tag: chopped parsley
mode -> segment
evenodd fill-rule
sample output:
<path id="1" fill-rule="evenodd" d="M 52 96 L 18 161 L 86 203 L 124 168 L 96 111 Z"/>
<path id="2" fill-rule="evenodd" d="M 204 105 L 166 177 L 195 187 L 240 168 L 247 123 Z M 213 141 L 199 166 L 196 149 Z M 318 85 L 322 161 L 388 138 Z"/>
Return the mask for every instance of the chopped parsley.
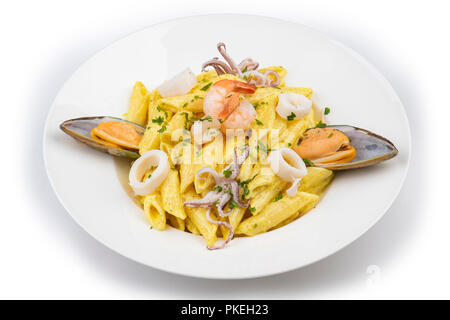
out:
<path id="1" fill-rule="evenodd" d="M 288 143 L 289 148 L 291 145 L 292 147 L 292 143 Z"/>
<path id="2" fill-rule="evenodd" d="M 167 127 L 163 125 L 157 132 L 161 133 L 165 132 L 167 128 L 165 128 Z"/>
<path id="3" fill-rule="evenodd" d="M 268 152 L 268 149 L 266 145 L 264 145 L 259 139 L 258 143 L 257 150 L 262 150 L 264 152 Z"/>
<path id="4" fill-rule="evenodd" d="M 220 186 L 215 186 L 212 190 L 219 192 L 222 192 L 223 188 Z"/>
<path id="5" fill-rule="evenodd" d="M 259 103 L 254 103 L 253 106 L 255 109 L 258 107 Z"/>
<path id="6" fill-rule="evenodd" d="M 202 122 L 205 121 L 212 122 L 212 117 L 211 116 L 207 116 L 198 120 Z"/>
<path id="7" fill-rule="evenodd" d="M 232 172 L 231 170 L 227 169 L 223 171 L 224 176 L 227 178 L 229 178 L 231 176 Z"/>
<path id="8" fill-rule="evenodd" d="M 321 121 L 316 125 L 316 128 L 322 128 L 326 127 L 326 124 Z"/>
<path id="9" fill-rule="evenodd" d="M 164 120 L 162 116 L 159 116 L 155 118 L 153 120 L 152 118 L 152 123 L 156 123 L 160 125 L 163 125 L 161 124 L 165 121 Z"/>
<path id="10" fill-rule="evenodd" d="M 256 222 L 253 226 L 254 230 L 257 226 Z"/>
<path id="11" fill-rule="evenodd" d="M 168 117 L 168 116 L 167 112 L 158 105 L 157 108 L 157 109 L 159 112 L 163 112 L 164 113 L 166 118 Z"/>
<path id="12" fill-rule="evenodd" d="M 146 179 L 150 179 L 152 175 L 153 174 L 149 174 Z"/>
<path id="13" fill-rule="evenodd" d="M 266 153 L 271 151 L 275 151 L 276 149 L 269 148 L 260 141 L 258 141 L 258 145 L 256 147 L 257 150 L 260 150 Z"/>
<path id="14" fill-rule="evenodd" d="M 248 66 L 247 66 L 242 70 L 242 74 L 243 73 L 247 72 L 248 68 Z"/>
<path id="15" fill-rule="evenodd" d="M 290 121 L 294 120 L 294 119 L 296 116 L 292 111 L 291 114 L 287 116 L 287 120 Z"/>
<path id="16" fill-rule="evenodd" d="M 280 90 L 281 90 L 281 88 L 277 86 L 272 87 Z"/>
<path id="17" fill-rule="evenodd" d="M 212 83 L 211 81 L 210 83 L 209 83 L 200 89 L 202 91 L 206 91 L 211 87 Z"/>
<path id="18" fill-rule="evenodd" d="M 195 94 L 194 99 L 204 99 L 204 98 L 197 95 L 196 96 Z"/>
<path id="19" fill-rule="evenodd" d="M 238 185 L 242 187 L 243 189 L 243 193 L 241 197 L 242 200 L 244 200 L 246 196 L 248 196 L 250 192 L 249 187 L 248 189 L 248 185 L 257 175 L 256 173 L 252 178 L 242 181 L 238 182 Z"/>
<path id="20" fill-rule="evenodd" d="M 251 209 L 249 209 L 251 213 L 252 213 L 256 212 L 256 208 L 252 207 L 249 208 Z"/>
<path id="21" fill-rule="evenodd" d="M 304 158 L 303 159 L 303 160 L 305 164 L 306 165 L 312 167 L 316 166 L 315 165 L 311 160 Z"/>
<path id="22" fill-rule="evenodd" d="M 325 107 L 324 114 L 327 115 L 330 113 L 330 108 L 329 107 Z"/>
<path id="23" fill-rule="evenodd" d="M 328 136 L 328 138 L 331 138 L 333 135 L 333 133 L 330 133 Z"/>
<path id="24" fill-rule="evenodd" d="M 187 107 L 188 103 L 187 102 L 183 104 L 182 108 L 183 108 Z"/>
<path id="25" fill-rule="evenodd" d="M 260 120 L 256 119 L 255 120 L 257 125 L 262 126 L 264 125 Z"/>
<path id="26" fill-rule="evenodd" d="M 237 207 L 239 205 L 233 200 L 231 200 L 228 205 L 229 210 L 230 209 L 233 209 Z"/>
<path id="27" fill-rule="evenodd" d="M 184 112 L 182 113 L 180 113 L 184 115 L 185 119 L 185 123 L 184 128 L 187 129 L 187 126 L 189 121 L 189 117 L 188 113 Z"/>
<path id="28" fill-rule="evenodd" d="M 276 202 L 282 199 L 282 196 L 283 198 L 281 191 L 278 196 L 275 197 L 274 202 Z"/>

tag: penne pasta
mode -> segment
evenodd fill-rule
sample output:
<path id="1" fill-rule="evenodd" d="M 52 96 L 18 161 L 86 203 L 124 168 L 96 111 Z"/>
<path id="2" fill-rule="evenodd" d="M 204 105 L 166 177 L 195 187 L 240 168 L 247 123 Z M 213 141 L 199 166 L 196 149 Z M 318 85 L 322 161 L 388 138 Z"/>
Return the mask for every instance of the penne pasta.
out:
<path id="1" fill-rule="evenodd" d="M 190 220 L 196 227 L 200 233 L 204 238 L 208 246 L 212 246 L 216 243 L 217 239 L 217 234 L 216 236 L 217 229 L 217 225 L 213 224 L 207 220 L 206 213 L 207 209 L 203 208 L 186 207 L 186 213 Z M 184 195 L 184 201 L 188 201 L 200 198 L 196 191 L 191 187 L 186 192 Z"/>
<path id="2" fill-rule="evenodd" d="M 144 213 L 145 217 L 148 222 L 154 229 L 159 230 L 164 230 L 166 226 L 166 215 L 162 205 L 161 195 L 157 192 L 143 197 Z"/>
<path id="3" fill-rule="evenodd" d="M 162 204 L 165 211 L 166 211 L 172 215 L 181 219 L 185 219 L 186 215 L 184 210 L 182 196 L 181 198 L 180 188 L 179 175 L 177 170 L 170 169 L 167 177 L 160 187 L 161 192 Z"/>
<path id="4" fill-rule="evenodd" d="M 180 230 L 181 231 L 185 231 L 186 226 L 184 220 L 172 215 L 173 214 L 167 213 L 167 215 L 166 217 L 169 225 L 176 229 Z"/>
<path id="5" fill-rule="evenodd" d="M 144 85 L 140 82 L 136 82 L 133 88 L 131 95 L 129 107 L 128 112 L 124 116 L 125 119 L 143 126 L 147 125 L 147 118 L 148 108 L 150 97 L 148 92 Z"/>
<path id="6" fill-rule="evenodd" d="M 273 228 L 299 211 L 306 207 L 310 207 L 312 203 L 317 202 L 319 198 L 319 196 L 303 192 L 298 192 L 296 196 L 292 197 L 289 197 L 285 195 L 279 200 L 275 202 L 272 202 L 263 209 L 260 214 L 256 215 L 245 220 L 239 225 L 236 231 L 237 234 L 243 234 L 249 236 L 253 236 L 260 233 L 265 232 Z"/>
<path id="7" fill-rule="evenodd" d="M 183 221 L 185 221 L 186 229 L 191 233 L 195 235 L 200 235 L 200 233 L 198 229 L 194 223 L 193 223 L 189 217 L 188 217 Z"/>

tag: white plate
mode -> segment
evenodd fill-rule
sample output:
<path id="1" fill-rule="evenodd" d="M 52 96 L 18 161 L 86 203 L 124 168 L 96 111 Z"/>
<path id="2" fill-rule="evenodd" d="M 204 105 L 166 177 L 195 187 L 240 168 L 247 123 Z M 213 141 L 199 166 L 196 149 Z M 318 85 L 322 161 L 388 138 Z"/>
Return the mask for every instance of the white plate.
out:
<path id="1" fill-rule="evenodd" d="M 155 268 L 179 274 L 205 278 L 218 278 L 225 279 L 258 277 L 284 272 L 310 264 L 336 252 L 362 235 L 386 212 L 399 192 L 407 172 L 410 150 L 409 125 L 401 102 L 389 84 L 378 71 L 355 52 L 307 27 L 270 18 L 244 15 L 210 15 L 185 18 L 158 24 L 121 39 L 98 53 L 81 66 L 65 84 L 55 99 L 47 119 L 44 138 L 44 154 L 48 175 L 59 200 L 76 221 L 91 235 L 110 248 L 129 258 Z M 124 163 L 77 142 L 59 130 L 59 124 L 64 120 L 81 116 L 102 115 L 121 116 L 127 109 L 131 89 L 135 81 L 141 81 L 149 88 L 153 88 L 172 75 L 188 66 L 198 73 L 202 62 L 217 55 L 216 44 L 220 41 L 226 42 L 229 53 L 237 60 L 250 56 L 259 61 L 262 66 L 281 65 L 288 69 L 287 84 L 293 86 L 305 86 L 314 88 L 314 101 L 331 107 L 330 120 L 336 124 L 349 124 L 368 129 L 390 139 L 399 148 L 399 156 L 375 167 L 339 173 L 324 198 L 315 209 L 297 221 L 277 230 L 250 238 L 235 238 L 224 250 L 208 251 L 200 237 L 169 228 L 165 233 L 150 229 L 141 210 L 126 192 L 126 169 Z"/>

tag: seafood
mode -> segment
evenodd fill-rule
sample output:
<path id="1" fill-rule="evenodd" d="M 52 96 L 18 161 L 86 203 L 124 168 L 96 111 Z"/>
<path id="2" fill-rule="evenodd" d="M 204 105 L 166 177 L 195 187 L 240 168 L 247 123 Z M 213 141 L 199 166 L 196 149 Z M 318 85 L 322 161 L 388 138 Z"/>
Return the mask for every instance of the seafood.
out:
<path id="1" fill-rule="evenodd" d="M 208 119 L 204 118 L 196 121 L 192 124 L 191 131 L 193 138 L 195 144 L 200 146 L 205 143 L 212 141 L 215 137 L 221 133 L 220 130 L 221 123 L 216 119 Z"/>
<path id="2" fill-rule="evenodd" d="M 187 93 L 197 84 L 197 80 L 195 75 L 188 67 L 170 79 L 166 81 L 157 88 L 158 92 L 160 93 L 162 97 L 169 97 L 179 95 L 183 95 Z"/>
<path id="3" fill-rule="evenodd" d="M 227 203 L 229 203 L 232 199 L 239 207 L 247 207 L 248 203 L 241 202 L 239 198 L 239 186 L 237 181 L 235 180 L 240 172 L 240 166 L 247 158 L 249 154 L 249 146 L 245 145 L 240 156 L 237 155 L 237 148 L 234 149 L 233 160 L 220 174 L 215 171 L 211 168 L 205 167 L 201 169 L 196 173 L 201 179 L 204 173 L 209 173 L 214 177 L 216 185 L 201 199 L 188 201 L 184 202 L 183 206 L 206 208 L 208 208 L 207 217 L 210 222 L 223 225 L 230 230 L 230 234 L 224 243 L 218 247 L 207 247 L 212 250 L 222 248 L 233 238 L 234 231 L 230 224 L 226 222 L 212 220 L 209 215 L 210 209 L 215 206 L 220 217 L 227 217 L 232 212 L 232 208 L 225 213 L 223 209 Z"/>
<path id="4" fill-rule="evenodd" d="M 120 156 L 132 158 L 137 158 L 141 155 L 137 152 L 139 142 L 145 132 L 145 128 L 137 124 L 119 118 L 102 116 L 96 117 L 86 117 L 68 120 L 63 122 L 60 126 L 61 130 L 77 140 L 82 142 L 96 149 L 116 156 Z"/>
<path id="5" fill-rule="evenodd" d="M 166 153 L 160 150 L 155 149 L 146 152 L 138 159 L 133 164 L 129 173 L 129 183 L 136 195 L 145 195 L 153 193 L 167 177 L 169 170 L 169 161 Z M 148 170 L 155 168 L 155 169 L 143 182 L 142 180 Z"/>
<path id="6" fill-rule="evenodd" d="M 241 93 L 248 94 L 254 93 L 256 91 L 256 87 L 241 81 L 224 79 L 216 82 L 208 91 L 204 99 L 203 110 L 206 116 L 210 116 L 214 119 L 225 119 L 239 106 L 239 97 Z"/>
<path id="7" fill-rule="evenodd" d="M 280 77 L 276 71 L 272 70 L 267 70 L 264 74 L 256 70 L 251 70 L 244 73 L 243 74 L 243 78 L 247 80 L 248 83 L 253 84 L 256 86 L 269 87 L 274 87 L 279 85 L 281 81 Z M 273 80 L 268 76 L 272 74 L 275 78 L 275 80 Z"/>
<path id="8" fill-rule="evenodd" d="M 240 94 L 243 93 L 249 94 L 255 92 L 256 88 L 255 86 L 241 81 L 224 79 L 215 83 L 208 91 L 204 99 L 203 110 L 206 116 L 210 116 L 213 120 L 218 120 L 222 123 L 221 127 L 223 131 L 227 129 L 247 128 L 257 115 L 252 105 L 246 100 L 240 100 Z"/>
<path id="9" fill-rule="evenodd" d="M 279 74 L 273 70 L 267 70 L 264 74 L 258 71 L 259 63 L 250 58 L 246 58 L 237 65 L 231 57 L 226 51 L 225 43 L 221 42 L 216 45 L 218 50 L 226 62 L 220 61 L 218 57 L 215 57 L 205 62 L 202 66 L 202 72 L 205 72 L 207 67 L 213 67 L 216 71 L 218 75 L 229 74 L 237 75 L 245 80 L 250 84 L 265 87 L 273 87 L 278 86 L 281 82 Z M 271 75 L 276 79 L 274 81 L 268 76 Z"/>
<path id="10" fill-rule="evenodd" d="M 307 130 L 297 146 L 293 149 L 306 161 L 310 161 L 316 166 L 334 170 L 344 170 L 364 167 L 376 164 L 394 157 L 399 153 L 396 147 L 388 140 L 367 130 L 351 126 L 343 125 L 334 125 L 318 128 L 314 128 Z"/>
<path id="11" fill-rule="evenodd" d="M 253 120 L 256 118 L 256 111 L 252 104 L 248 100 L 244 99 L 240 102 L 238 107 L 234 110 L 222 124 L 222 129 L 235 129 L 248 128 Z"/>
<path id="12" fill-rule="evenodd" d="M 283 93 L 278 95 L 278 103 L 276 109 L 277 114 L 284 119 L 293 120 L 298 120 L 304 117 L 310 113 L 312 105 L 312 101 L 303 95 L 296 93 Z"/>
<path id="13" fill-rule="evenodd" d="M 285 181 L 292 182 L 292 185 L 286 191 L 287 195 L 291 197 L 295 196 L 297 192 L 297 188 L 300 181 L 307 173 L 306 165 L 300 156 L 295 152 L 291 149 L 287 148 L 281 148 L 278 150 L 272 151 L 269 156 L 268 159 L 271 168 L 281 179 Z"/>

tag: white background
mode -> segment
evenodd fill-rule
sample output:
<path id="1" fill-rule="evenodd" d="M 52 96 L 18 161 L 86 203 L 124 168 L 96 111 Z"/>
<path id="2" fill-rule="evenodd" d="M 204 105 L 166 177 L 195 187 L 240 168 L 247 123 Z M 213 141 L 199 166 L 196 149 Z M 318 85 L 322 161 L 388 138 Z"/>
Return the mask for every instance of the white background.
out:
<path id="1" fill-rule="evenodd" d="M 1 120 L 0 237 L 0 298 L 59 298 L 234 299 L 393 298 L 450 298 L 450 252 L 449 168 L 450 62 L 449 20 L 446 1 L 294 1 L 175 1 L 52 1 L 3 1 L 0 5 L 0 64 Z M 322 31 L 360 53 L 376 66 L 392 84 L 405 106 L 411 126 L 413 143 L 410 170 L 403 189 L 391 208 L 377 225 L 348 247 L 328 258 L 305 268 L 277 276 L 241 281 L 212 281 L 181 277 L 154 270 L 126 259 L 98 243 L 76 224 L 57 201 L 45 174 L 42 155 L 42 135 L 47 112 L 58 90 L 75 69 L 97 51 L 118 39 L 152 24 L 177 17 L 208 13 L 243 13 L 270 16 L 301 23 Z"/>

